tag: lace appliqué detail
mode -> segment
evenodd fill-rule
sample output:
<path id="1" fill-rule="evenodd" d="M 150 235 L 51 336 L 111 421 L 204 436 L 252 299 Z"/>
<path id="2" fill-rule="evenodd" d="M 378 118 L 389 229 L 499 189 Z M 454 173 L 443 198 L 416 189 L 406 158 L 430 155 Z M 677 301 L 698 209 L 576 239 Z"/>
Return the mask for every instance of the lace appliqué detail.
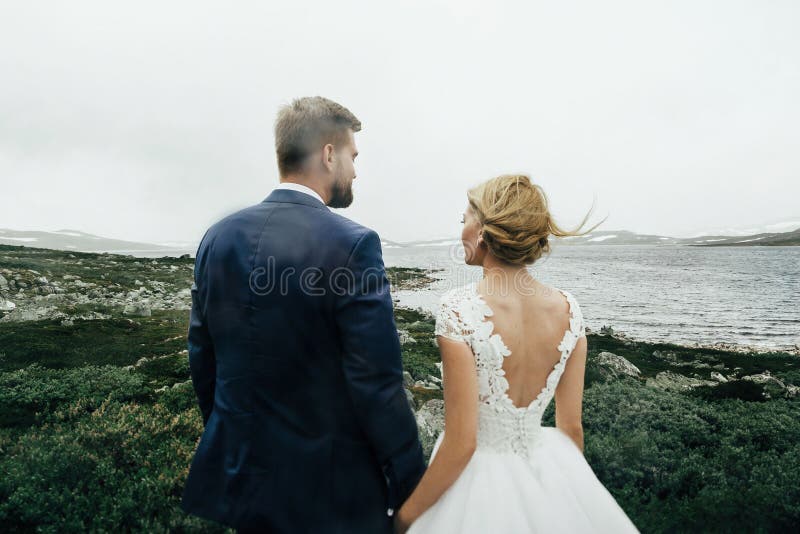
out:
<path id="1" fill-rule="evenodd" d="M 585 327 L 579 305 L 573 296 L 567 291 L 559 290 L 568 300 L 570 314 L 569 327 L 558 346 L 561 356 L 546 378 L 545 385 L 537 396 L 527 407 L 516 407 L 507 392 L 509 385 L 502 367 L 504 358 L 512 354 L 498 334 L 492 334 L 495 325 L 485 317 L 491 317 L 494 313 L 477 291 L 477 282 L 451 291 L 441 298 L 436 319 L 435 334 L 466 342 L 473 351 L 477 368 L 479 413 L 478 447 L 499 452 L 511 452 L 527 458 L 541 440 L 541 418 L 554 394 L 568 358 L 580 337 L 585 335 Z"/>

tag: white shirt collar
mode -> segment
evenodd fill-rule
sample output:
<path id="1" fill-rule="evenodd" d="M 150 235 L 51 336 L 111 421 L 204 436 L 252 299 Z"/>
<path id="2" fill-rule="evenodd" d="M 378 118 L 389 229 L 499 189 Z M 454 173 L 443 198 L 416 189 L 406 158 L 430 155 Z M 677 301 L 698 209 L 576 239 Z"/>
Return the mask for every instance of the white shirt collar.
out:
<path id="1" fill-rule="evenodd" d="M 324 205 L 325 203 L 318 193 L 312 189 L 304 185 L 296 183 L 290 182 L 284 182 L 278 184 L 275 189 L 287 189 L 297 191 L 311 196 L 317 199 Z"/>

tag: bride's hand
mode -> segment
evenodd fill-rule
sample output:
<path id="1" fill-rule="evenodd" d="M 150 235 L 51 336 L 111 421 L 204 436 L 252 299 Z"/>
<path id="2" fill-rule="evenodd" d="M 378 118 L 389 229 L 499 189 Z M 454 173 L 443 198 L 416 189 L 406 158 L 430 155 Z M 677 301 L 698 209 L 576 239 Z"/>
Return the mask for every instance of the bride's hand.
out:
<path id="1" fill-rule="evenodd" d="M 401 509 L 395 514 L 394 519 L 394 529 L 397 534 L 405 534 L 411 526 L 411 522 L 405 517 L 405 510 L 402 506 Z"/>

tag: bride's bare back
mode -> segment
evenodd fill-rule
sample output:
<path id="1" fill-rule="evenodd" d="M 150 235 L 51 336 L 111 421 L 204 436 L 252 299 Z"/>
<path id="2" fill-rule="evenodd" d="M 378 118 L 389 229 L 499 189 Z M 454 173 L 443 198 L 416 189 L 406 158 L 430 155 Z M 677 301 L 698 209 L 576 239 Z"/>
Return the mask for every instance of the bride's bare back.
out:
<path id="1" fill-rule="evenodd" d="M 561 356 L 559 345 L 570 326 L 570 306 L 566 298 L 560 291 L 536 281 L 527 284 L 523 293 L 513 288 L 492 289 L 484 279 L 478 285 L 477 289 L 482 298 L 493 311 L 491 319 L 494 325 L 493 333 L 498 334 L 511 353 L 504 358 L 502 367 L 509 385 L 507 394 L 517 408 L 528 406 L 544 388 L 548 376 Z M 569 361 L 559 388 L 560 392 L 556 396 L 556 402 L 567 397 L 563 392 L 574 384 L 580 390 L 573 393 L 582 396 L 582 379 L 579 386 L 569 372 Z M 585 337 L 583 342 L 576 346 L 573 352 L 583 351 L 583 358 L 574 358 L 579 363 L 585 356 Z"/>

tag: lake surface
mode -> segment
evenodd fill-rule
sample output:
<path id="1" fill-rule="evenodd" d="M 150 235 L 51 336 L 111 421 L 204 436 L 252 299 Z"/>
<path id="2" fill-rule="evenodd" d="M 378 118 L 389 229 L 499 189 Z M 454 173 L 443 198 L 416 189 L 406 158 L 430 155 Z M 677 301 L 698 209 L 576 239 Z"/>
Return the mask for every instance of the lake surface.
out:
<path id="1" fill-rule="evenodd" d="M 588 326 L 595 331 L 606 325 L 637 340 L 709 345 L 721 342 L 763 349 L 790 350 L 800 342 L 800 247 L 722 247 L 585 245 L 581 246 L 561 246 L 529 268 L 531 274 L 545 284 L 570 291 L 579 302 Z M 430 289 L 416 292 L 400 291 L 396 294 L 401 305 L 433 311 L 441 294 L 448 289 L 479 279 L 482 275 L 482 269 L 464 265 L 462 247 L 437 246 L 433 247 L 383 248 L 385 265 L 444 269 L 439 275 L 442 279 Z"/>

